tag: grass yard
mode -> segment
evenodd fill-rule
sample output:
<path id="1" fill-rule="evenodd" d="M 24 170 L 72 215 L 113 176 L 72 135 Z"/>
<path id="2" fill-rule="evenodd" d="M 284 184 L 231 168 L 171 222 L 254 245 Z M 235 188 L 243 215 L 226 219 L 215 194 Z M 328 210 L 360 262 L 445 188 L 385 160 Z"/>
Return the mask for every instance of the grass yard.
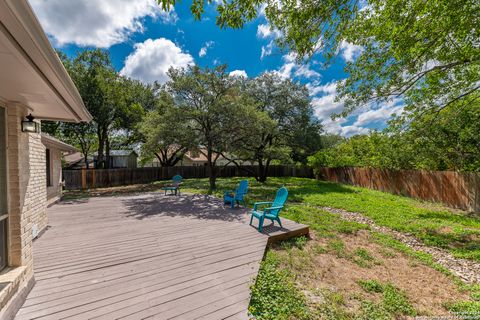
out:
<path id="1" fill-rule="evenodd" d="M 272 200 L 278 187 L 286 186 L 290 193 L 287 207 L 282 216 L 311 226 L 311 239 L 300 238 L 269 248 L 255 284 L 252 288 L 251 312 L 258 319 L 396 319 L 427 315 L 445 315 L 450 311 L 480 315 L 480 286 L 464 284 L 442 267 L 434 263 L 428 254 L 416 252 L 387 235 L 374 232 L 366 225 L 345 221 L 337 216 L 320 209 L 325 206 L 359 212 L 369 217 L 378 224 L 400 231 L 411 233 L 429 245 L 446 249 L 456 256 L 480 261 L 480 219 L 439 205 L 371 190 L 302 178 L 270 178 L 266 184 L 261 184 L 251 179 L 248 201 L 250 206 L 256 201 Z M 66 197 L 71 199 L 89 196 L 158 190 L 161 182 L 153 184 L 94 190 L 93 192 L 68 192 Z M 182 186 L 183 192 L 208 193 L 208 179 L 186 179 Z M 218 179 L 216 196 L 222 196 L 224 190 L 235 188 L 241 178 Z"/>

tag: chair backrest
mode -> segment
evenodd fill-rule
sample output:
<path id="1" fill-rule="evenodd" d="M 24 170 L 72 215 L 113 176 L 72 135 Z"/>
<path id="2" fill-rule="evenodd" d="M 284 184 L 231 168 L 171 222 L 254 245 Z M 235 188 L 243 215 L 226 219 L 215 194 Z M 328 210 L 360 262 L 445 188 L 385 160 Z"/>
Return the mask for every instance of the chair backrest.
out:
<path id="1" fill-rule="evenodd" d="M 278 190 L 275 198 L 272 205 L 274 207 L 281 207 L 283 208 L 288 197 L 288 190 L 284 187 L 283 187 Z M 282 210 L 280 209 L 276 209 L 278 210 L 274 210 L 270 211 L 270 215 L 271 214 L 278 216 L 279 212 Z"/>
<path id="2" fill-rule="evenodd" d="M 172 179 L 173 185 L 178 186 L 181 182 L 183 178 L 181 178 L 183 177 L 179 175 L 175 175 Z"/>
<path id="3" fill-rule="evenodd" d="M 243 198 L 243 197 L 248 191 L 248 180 L 242 180 L 242 182 L 241 180 L 238 188 L 237 188 L 235 192 L 235 196 L 238 198 Z"/>

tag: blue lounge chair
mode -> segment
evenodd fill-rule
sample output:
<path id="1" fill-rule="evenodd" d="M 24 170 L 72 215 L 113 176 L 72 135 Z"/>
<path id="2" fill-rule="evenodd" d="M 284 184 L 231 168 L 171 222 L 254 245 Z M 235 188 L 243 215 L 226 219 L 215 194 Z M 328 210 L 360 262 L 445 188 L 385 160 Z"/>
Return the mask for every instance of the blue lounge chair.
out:
<path id="1" fill-rule="evenodd" d="M 281 221 L 279 215 L 280 212 L 283 208 L 288 197 L 288 191 L 284 186 L 278 190 L 275 198 L 273 202 L 259 202 L 255 203 L 251 216 L 250 225 L 252 225 L 253 219 L 255 216 L 259 221 L 258 228 L 259 232 L 263 232 L 263 224 L 265 219 L 271 220 L 272 222 L 277 221 L 282 228 Z M 259 210 L 259 206 L 267 206 L 263 210 Z"/>
<path id="2" fill-rule="evenodd" d="M 232 209 L 234 208 L 236 203 L 239 205 L 241 204 L 239 203 L 243 203 L 244 207 L 246 207 L 246 203 L 244 199 L 244 197 L 248 190 L 248 180 L 241 180 L 239 186 L 235 191 L 229 190 L 224 192 L 224 204 L 230 204 Z"/>
<path id="3" fill-rule="evenodd" d="M 175 195 L 180 194 L 180 185 L 183 178 L 179 175 L 175 175 L 172 179 L 172 183 L 169 185 L 162 187 L 162 190 L 164 190 L 166 196 L 168 190 L 169 191 L 172 193 L 175 193 Z"/>

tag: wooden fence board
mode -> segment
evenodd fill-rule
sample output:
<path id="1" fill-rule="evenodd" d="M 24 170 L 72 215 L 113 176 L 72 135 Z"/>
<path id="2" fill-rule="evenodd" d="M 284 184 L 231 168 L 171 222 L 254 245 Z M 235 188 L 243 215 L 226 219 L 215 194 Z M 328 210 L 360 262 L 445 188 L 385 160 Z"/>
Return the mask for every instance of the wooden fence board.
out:
<path id="1" fill-rule="evenodd" d="M 345 167 L 343 168 L 320 168 L 318 174 L 318 178 L 324 180 L 354 185 L 429 201 L 440 202 L 448 206 L 474 212 L 480 212 L 480 174 L 476 173 L 465 173 L 449 171 L 398 170 L 367 168 Z"/>
<path id="2" fill-rule="evenodd" d="M 65 189 L 70 190 L 119 186 L 146 183 L 162 180 L 170 180 L 174 175 L 179 174 L 186 179 L 193 178 L 209 178 L 209 168 L 204 166 L 177 166 L 175 167 L 156 167 L 136 168 L 130 169 L 126 168 L 116 169 L 99 169 L 63 170 L 63 178 L 65 182 Z M 297 168 L 293 166 L 270 166 L 268 172 L 268 176 L 273 177 L 299 177 L 312 178 L 314 177 L 312 169 L 308 168 Z M 254 176 L 250 172 L 258 170 L 256 166 L 244 166 L 239 168 L 235 166 L 227 166 L 219 170 L 218 177 Z"/>

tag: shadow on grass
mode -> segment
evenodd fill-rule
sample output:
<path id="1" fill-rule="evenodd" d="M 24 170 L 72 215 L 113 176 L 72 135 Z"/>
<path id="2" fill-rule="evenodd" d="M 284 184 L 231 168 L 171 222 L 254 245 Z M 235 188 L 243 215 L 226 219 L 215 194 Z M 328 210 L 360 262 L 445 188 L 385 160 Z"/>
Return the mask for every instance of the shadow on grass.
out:
<path id="1" fill-rule="evenodd" d="M 343 194 L 350 193 L 355 193 L 354 189 L 339 184 L 320 181 L 314 179 L 302 178 L 269 178 L 266 183 L 261 183 L 252 178 L 248 178 L 249 184 L 249 191 L 247 195 L 248 201 L 250 205 L 257 201 L 262 201 L 273 200 L 279 187 L 285 186 L 289 192 L 289 202 L 302 202 L 304 198 L 308 196 L 329 193 L 339 193 Z M 185 179 L 182 186 L 187 189 L 199 191 L 206 194 L 211 194 L 220 197 L 225 190 L 234 190 L 240 181 L 247 178 L 219 178 L 217 181 L 217 190 L 209 190 L 208 179 Z"/>

